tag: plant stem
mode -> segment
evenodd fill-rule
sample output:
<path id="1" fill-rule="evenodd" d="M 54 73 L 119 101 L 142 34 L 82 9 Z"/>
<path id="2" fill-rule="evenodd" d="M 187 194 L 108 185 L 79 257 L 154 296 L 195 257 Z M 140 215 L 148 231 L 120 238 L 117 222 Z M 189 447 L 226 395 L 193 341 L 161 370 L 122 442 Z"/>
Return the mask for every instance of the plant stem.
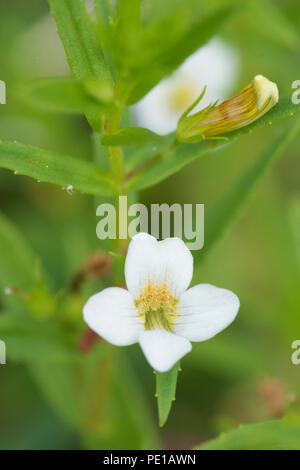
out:
<path id="1" fill-rule="evenodd" d="M 119 200 L 120 195 L 127 195 L 126 180 L 126 175 L 123 151 L 121 147 L 108 146 L 107 151 L 109 162 L 111 177 L 117 188 L 117 192 L 115 200 L 116 211 L 119 216 L 116 220 L 117 237 L 115 243 L 115 249 L 117 253 L 124 254 L 126 251 L 128 243 L 127 238 L 126 240 L 118 238 L 119 230 L 119 222 L 120 218 L 126 219 L 126 226 L 127 224 L 127 213 L 120 213 Z M 120 105 L 119 110 L 107 117 L 105 129 L 105 135 L 112 135 L 118 133 L 123 109 Z"/>
<path id="2" fill-rule="evenodd" d="M 107 151 L 108 155 L 110 169 L 112 178 L 116 185 L 116 186 L 120 188 L 120 194 L 123 194 L 123 189 L 125 178 L 125 170 L 123 152 L 121 147 L 115 147 L 107 147 Z M 112 114 L 108 117 L 106 121 L 105 132 L 106 135 L 112 135 L 117 133 L 119 129 L 122 113 L 122 107 L 118 111 Z"/>

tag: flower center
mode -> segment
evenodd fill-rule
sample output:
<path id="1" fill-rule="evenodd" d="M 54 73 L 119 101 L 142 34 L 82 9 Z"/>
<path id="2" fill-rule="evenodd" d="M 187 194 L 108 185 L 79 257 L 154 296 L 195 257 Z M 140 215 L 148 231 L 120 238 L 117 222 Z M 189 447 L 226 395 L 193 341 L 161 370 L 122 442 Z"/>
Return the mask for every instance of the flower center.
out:
<path id="1" fill-rule="evenodd" d="M 172 111 L 177 113 L 182 112 L 194 101 L 195 97 L 195 91 L 193 86 L 194 85 L 188 82 L 178 84 L 173 86 L 169 93 L 169 106 Z"/>
<path id="2" fill-rule="evenodd" d="M 157 328 L 161 328 L 173 333 L 173 323 L 177 315 L 176 304 L 177 306 L 178 301 L 170 292 L 169 288 L 164 284 L 158 286 L 154 285 L 149 282 L 142 290 L 139 298 L 135 300 L 135 306 L 137 309 L 138 316 L 144 321 L 145 330 L 151 330 Z"/>

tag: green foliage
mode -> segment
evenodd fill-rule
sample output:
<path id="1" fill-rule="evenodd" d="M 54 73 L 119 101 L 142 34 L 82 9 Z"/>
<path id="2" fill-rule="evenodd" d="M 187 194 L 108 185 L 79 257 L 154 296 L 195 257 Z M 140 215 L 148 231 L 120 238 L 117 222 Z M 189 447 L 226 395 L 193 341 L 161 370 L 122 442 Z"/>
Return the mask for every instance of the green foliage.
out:
<path id="1" fill-rule="evenodd" d="M 18 174 L 29 176 L 39 181 L 58 185 L 65 189 L 69 189 L 88 194 L 101 195 L 113 195 L 113 186 L 106 174 L 93 164 L 88 162 L 67 156 L 64 156 L 29 145 L 0 141 L 0 167 L 12 170 Z"/>
<path id="2" fill-rule="evenodd" d="M 177 382 L 178 373 L 181 369 L 180 368 L 180 363 L 178 362 L 168 372 L 162 373 L 155 371 L 156 379 L 156 395 L 158 402 L 158 408 L 159 424 L 162 428 L 166 422 L 168 418 L 171 409 L 172 403 L 175 399 L 176 388 Z"/>
<path id="3" fill-rule="evenodd" d="M 116 19 L 111 28 L 103 28 L 103 36 L 115 66 L 119 73 L 118 94 L 120 101 L 129 105 L 133 104 L 139 100 L 165 76 L 170 74 L 191 54 L 212 37 L 215 33 L 219 31 L 228 18 L 235 11 L 235 2 L 228 2 L 220 5 L 205 15 L 195 13 L 197 19 L 192 25 L 185 21 L 186 17 L 184 7 L 177 8 L 171 15 L 152 24 L 145 24 L 141 21 L 140 6 L 140 0 L 131 0 L 130 4 L 123 0 L 118 3 Z M 160 41 L 163 36 L 165 41 Z M 168 30 L 168 36 L 164 32 Z"/>
<path id="4" fill-rule="evenodd" d="M 69 64 L 74 75 L 78 80 L 97 79 L 107 81 L 111 81 L 111 76 L 105 61 L 103 53 L 99 44 L 94 26 L 86 11 L 84 4 L 82 0 L 49 0 L 49 4 L 57 25 L 60 36 L 64 46 Z"/>
<path id="5" fill-rule="evenodd" d="M 160 146 L 165 142 L 165 138 L 147 129 L 143 128 L 122 128 L 117 135 L 111 135 L 103 137 L 101 144 L 108 146 L 144 146 L 149 145 Z"/>
<path id="6" fill-rule="evenodd" d="M 287 129 L 276 138 L 271 143 L 258 157 L 252 165 L 243 172 L 239 179 L 235 182 L 216 204 L 207 215 L 205 227 L 205 246 L 197 258 L 199 262 L 202 259 L 204 254 L 209 250 L 216 240 L 220 238 L 230 223 L 237 215 L 245 203 L 251 195 L 256 186 L 264 175 L 267 169 L 275 158 L 291 141 L 297 134 L 300 128 L 299 118 L 292 126 Z"/>
<path id="7" fill-rule="evenodd" d="M 76 358 L 74 343 L 74 335 L 72 331 L 68 332 L 55 320 L 47 320 L 43 321 L 37 320 L 29 315 L 9 313 L 2 313 L 0 316 L 0 333 L 1 339 L 5 341 L 7 348 L 7 353 L 12 360 L 22 363 L 35 362 L 41 363 L 45 369 L 48 363 L 69 362 Z"/>
<path id="8" fill-rule="evenodd" d="M 238 428 L 222 435 L 218 438 L 196 448 L 196 450 L 283 450 L 287 449 L 292 450 L 300 450 L 300 419 L 297 417 L 286 417 L 284 419 L 246 425 L 241 426 Z"/>
<path id="9" fill-rule="evenodd" d="M 202 260 L 242 210 L 276 156 L 285 149 L 299 130 L 298 107 L 286 96 L 268 113 L 252 124 L 214 140 L 191 144 L 178 143 L 175 133 L 162 136 L 144 128 L 136 128 L 129 118 L 130 108 L 165 77 L 173 73 L 184 60 L 213 37 L 224 33 L 229 41 L 245 41 L 243 77 L 257 69 L 260 56 L 267 74 L 276 67 L 274 75 L 280 86 L 281 58 L 296 49 L 298 37 L 299 7 L 293 4 L 284 7 L 271 0 L 247 0 L 241 9 L 238 1 L 160 0 L 94 0 L 94 12 L 87 12 L 84 0 L 48 0 L 73 77 L 43 78 L 20 85 L 21 96 L 29 105 L 40 109 L 29 110 L 13 102 L 8 114 L 0 118 L 3 138 L 11 123 L 15 133 L 20 121 L 25 137 L 30 141 L 30 132 L 42 129 L 40 140 L 61 139 L 60 147 L 72 155 L 72 149 L 90 147 L 89 136 L 82 122 L 82 135 L 74 131 L 72 117 L 55 118 L 47 111 L 70 114 L 85 114 L 93 130 L 94 163 L 17 142 L 0 141 L 0 166 L 39 181 L 56 185 L 67 191 L 93 195 L 96 202 L 112 202 L 121 194 L 127 194 L 132 202 L 139 192 L 165 180 L 197 159 L 218 150 L 235 149 L 230 143 L 235 142 L 243 153 L 242 136 L 287 117 L 289 127 L 273 139 L 265 149 L 232 183 L 212 209 L 207 211 L 205 223 L 205 248 L 194 255 L 198 270 Z M 83 447 L 94 449 L 148 449 L 161 447 L 147 401 L 147 370 L 145 364 L 133 355 L 134 367 L 127 359 L 127 353 L 91 336 L 82 322 L 82 305 L 91 293 L 111 284 L 119 285 L 123 282 L 125 243 L 101 243 L 100 250 L 114 250 L 111 271 L 106 278 L 86 276 L 85 256 L 97 247 L 90 236 L 85 238 L 84 230 L 90 234 L 94 226 L 90 203 L 83 198 L 63 198 L 56 190 L 51 206 L 46 199 L 53 196 L 44 185 L 18 185 L 18 180 L 4 172 L 0 179 L 0 194 L 4 194 L 5 208 L 11 210 L 33 240 L 52 277 L 39 267 L 37 257 L 18 229 L 0 213 L 0 281 L 1 293 L 0 338 L 6 342 L 9 363 L 25 364 L 54 410 L 81 436 Z M 249 258 L 257 254 L 242 246 L 236 257 L 242 253 L 243 263 L 236 267 L 226 265 L 221 282 L 237 285 L 243 311 L 234 331 L 193 347 L 193 351 L 186 360 L 187 378 L 194 392 L 196 378 L 200 393 L 194 398 L 187 386 L 188 412 L 195 413 L 194 434 L 207 435 L 215 430 L 220 411 L 230 415 L 232 406 L 226 399 L 238 402 L 239 421 L 248 421 L 243 408 L 251 409 L 252 394 L 243 390 L 270 373 L 293 388 L 299 385 L 286 363 L 289 359 L 289 340 L 299 324 L 299 272 L 294 252 L 299 236 L 298 185 L 287 190 L 287 199 L 295 192 L 295 202 L 292 206 L 289 200 L 272 211 L 271 242 L 274 258 L 266 274 L 258 272 L 248 273 Z M 298 417 L 242 426 L 202 445 L 198 449 L 300 449 L 300 426 Z M 175 395 L 179 369 L 179 362 L 167 373 L 156 373 L 159 426 L 165 426 Z M 3 44 L 14 43 L 23 22 L 23 2 L 18 1 L 18 22 L 0 6 L 4 29 L 0 36 Z M 206 188 L 226 167 L 220 158 L 214 168 L 207 162 L 210 173 L 190 176 L 183 186 L 197 198 L 200 182 Z M 49 221 L 45 243 L 39 243 L 38 227 Z M 290 207 L 295 240 L 290 235 L 284 208 Z M 204 280 L 217 278 L 225 255 Z M 86 355 L 80 347 L 88 337 L 91 341 Z M 60 288 L 58 293 L 51 292 L 48 277 Z M 280 272 L 274 282 L 271 278 L 278 264 Z M 13 78 L 16 74 L 14 63 L 7 75 Z M 231 161 L 234 172 L 240 163 L 232 157 Z M 299 169 L 295 158 L 291 172 L 296 174 Z M 170 186 L 165 181 L 164 193 L 168 199 Z M 283 166 L 280 184 L 285 185 L 285 170 Z M 278 213 L 280 217 L 280 229 L 275 225 Z M 248 43 L 244 31 L 250 33 L 251 39 Z M 252 419 L 262 419 L 259 411 Z M 23 69 L 17 70 L 23 81 Z M 257 391 L 253 398 L 257 409 Z M 289 61 L 298 63 L 293 55 Z M 249 52 L 254 51 L 254 63 Z M 70 233 L 80 224 L 80 230 Z"/>
<path id="10" fill-rule="evenodd" d="M 83 0 L 49 0 L 49 4 L 57 25 L 59 34 L 63 43 L 68 61 L 74 77 L 78 80 L 100 80 L 110 84 L 112 81 L 111 73 L 105 59 L 96 31 L 95 26 L 86 11 Z M 100 131 L 102 127 L 101 114 L 101 109 L 96 112 L 87 112 L 87 118 L 94 129 Z"/>
<path id="11" fill-rule="evenodd" d="M 92 81 L 79 82 L 71 78 L 63 77 L 65 78 L 50 78 L 34 80 L 23 85 L 20 91 L 21 96 L 31 105 L 35 105 L 48 111 L 68 113 L 80 113 L 93 114 L 108 112 L 113 108 L 111 104 L 113 89 L 107 84 L 103 84 L 102 82 Z"/>
<path id="12" fill-rule="evenodd" d="M 262 126 L 269 125 L 275 121 L 284 118 L 289 117 L 294 119 L 296 115 L 300 110 L 300 106 L 293 105 L 289 97 L 281 98 L 279 103 L 268 113 L 260 119 L 249 125 L 236 131 L 230 133 L 226 135 L 226 140 L 216 142 L 207 140 L 199 143 L 189 144 L 180 144 L 174 145 L 152 160 L 133 177 L 129 184 L 132 189 L 137 190 L 144 189 L 156 184 L 180 170 L 184 167 L 198 158 L 210 153 L 210 152 L 218 150 L 228 144 L 242 134 L 251 133 L 253 130 Z"/>

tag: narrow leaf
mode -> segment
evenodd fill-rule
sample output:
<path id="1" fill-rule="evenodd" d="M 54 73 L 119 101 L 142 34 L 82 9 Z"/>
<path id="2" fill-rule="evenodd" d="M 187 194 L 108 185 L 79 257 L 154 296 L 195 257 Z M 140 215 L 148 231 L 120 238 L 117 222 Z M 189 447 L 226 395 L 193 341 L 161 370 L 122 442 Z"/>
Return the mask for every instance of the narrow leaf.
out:
<path id="1" fill-rule="evenodd" d="M 113 188 L 105 173 L 94 164 L 86 161 L 67 156 L 63 156 L 53 152 L 25 144 L 0 141 L 0 167 L 9 169 L 14 171 L 18 174 L 29 176 L 39 181 L 55 184 L 60 186 L 64 189 L 68 189 L 94 195 L 113 195 Z"/>
<path id="2" fill-rule="evenodd" d="M 109 68 L 105 60 L 103 52 L 96 33 L 95 26 L 88 15 L 84 5 L 83 0 L 48 0 L 52 13 L 57 25 L 58 31 L 62 41 L 70 67 L 74 76 L 78 80 L 86 80 L 93 79 L 100 80 L 107 83 L 111 83 L 112 79 Z M 93 112 L 87 111 L 86 116 L 93 129 L 100 132 L 102 128 L 101 111 Z"/>
<path id="3" fill-rule="evenodd" d="M 169 415 L 171 409 L 172 403 L 175 399 L 176 388 L 178 373 L 180 370 L 180 364 L 179 362 L 173 366 L 173 368 L 169 371 L 164 373 L 156 372 L 155 370 L 156 378 L 156 395 L 158 402 L 158 406 L 159 424 L 162 428 L 166 422 Z"/>
<path id="4" fill-rule="evenodd" d="M 74 75 L 79 80 L 93 78 L 111 81 L 111 77 L 105 61 L 104 56 L 95 31 L 94 25 L 88 15 L 82 0 L 48 0 L 53 15 L 57 25 L 59 34 L 63 43 L 69 64 Z"/>
<path id="5" fill-rule="evenodd" d="M 290 417 L 284 419 L 245 425 L 239 427 L 222 435 L 216 439 L 195 448 L 197 450 L 287 450 L 300 450 L 300 418 L 295 418 Z"/>
<path id="6" fill-rule="evenodd" d="M 103 137 L 101 143 L 108 146 L 137 146 L 154 145 L 158 146 L 163 144 L 167 139 L 168 141 L 168 136 L 161 136 L 147 129 L 143 128 L 125 128 L 121 129 L 119 133 L 115 135 L 111 135 Z"/>
<path id="7" fill-rule="evenodd" d="M 33 80 L 22 85 L 19 90 L 22 98 L 31 105 L 35 105 L 43 109 L 56 112 L 73 113 L 90 113 L 99 114 L 111 108 L 108 102 L 97 100 L 87 92 L 88 83 L 84 82 L 80 82 L 68 77 L 61 78 L 49 78 Z M 101 86 L 101 82 L 98 84 Z"/>
<path id="8" fill-rule="evenodd" d="M 213 36 L 218 33 L 231 15 L 235 10 L 234 1 L 227 5 L 223 5 L 210 13 L 206 16 L 202 17 L 191 26 L 186 28 L 186 30 L 174 39 L 167 49 L 161 43 L 159 48 L 157 43 L 147 46 L 150 50 L 160 52 L 151 58 L 147 68 L 143 67 L 137 74 L 135 69 L 131 75 L 129 75 L 128 84 L 131 83 L 131 91 L 127 100 L 127 104 L 133 104 L 139 100 L 159 82 L 163 77 L 172 73 L 184 60 L 208 41 Z"/>
<path id="9" fill-rule="evenodd" d="M 283 151 L 292 139 L 299 133 L 300 123 L 299 119 L 287 130 L 286 130 L 275 139 L 272 142 L 259 156 L 254 163 L 250 165 L 237 181 L 230 188 L 212 210 L 206 215 L 205 232 L 205 245 L 199 254 L 197 260 L 203 259 L 203 255 L 209 250 L 216 240 L 220 238 L 224 231 L 237 214 L 252 193 L 254 189 L 264 175 L 266 170 L 278 154 Z"/>

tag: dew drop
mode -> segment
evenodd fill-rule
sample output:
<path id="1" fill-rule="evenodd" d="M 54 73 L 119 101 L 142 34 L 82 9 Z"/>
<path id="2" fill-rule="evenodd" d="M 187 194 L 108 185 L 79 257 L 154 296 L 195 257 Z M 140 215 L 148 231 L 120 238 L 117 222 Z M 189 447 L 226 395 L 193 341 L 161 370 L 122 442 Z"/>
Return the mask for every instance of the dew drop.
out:
<path id="1" fill-rule="evenodd" d="M 66 190 L 69 195 L 73 195 L 74 189 L 72 185 L 68 185 L 66 189 Z"/>

